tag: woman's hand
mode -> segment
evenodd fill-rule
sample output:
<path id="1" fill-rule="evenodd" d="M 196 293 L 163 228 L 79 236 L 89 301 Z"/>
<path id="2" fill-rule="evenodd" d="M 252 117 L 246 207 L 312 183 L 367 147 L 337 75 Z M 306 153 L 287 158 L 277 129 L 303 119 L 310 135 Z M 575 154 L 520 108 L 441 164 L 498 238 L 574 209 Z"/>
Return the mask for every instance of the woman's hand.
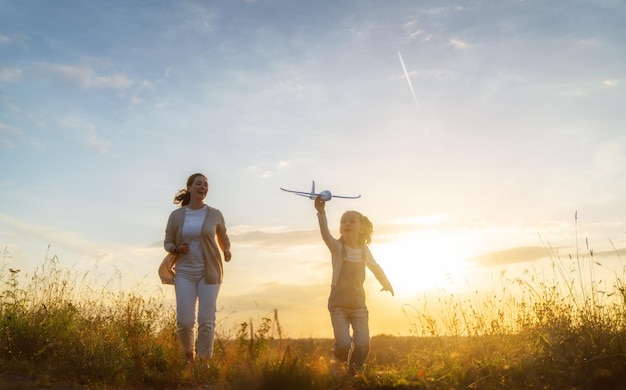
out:
<path id="1" fill-rule="evenodd" d="M 175 246 L 174 251 L 174 253 L 178 255 L 178 254 L 187 255 L 189 251 L 189 247 L 188 243 L 183 243 L 183 244 Z"/>
<path id="2" fill-rule="evenodd" d="M 231 261 L 232 255 L 229 249 L 227 249 L 223 251 L 224 255 L 224 260 L 227 262 Z"/>
<path id="3" fill-rule="evenodd" d="M 319 213 L 323 213 L 325 210 L 325 201 L 324 201 L 320 198 L 322 197 L 318 195 L 315 199 L 314 204 L 315 202 L 315 208 L 318 212 Z"/>

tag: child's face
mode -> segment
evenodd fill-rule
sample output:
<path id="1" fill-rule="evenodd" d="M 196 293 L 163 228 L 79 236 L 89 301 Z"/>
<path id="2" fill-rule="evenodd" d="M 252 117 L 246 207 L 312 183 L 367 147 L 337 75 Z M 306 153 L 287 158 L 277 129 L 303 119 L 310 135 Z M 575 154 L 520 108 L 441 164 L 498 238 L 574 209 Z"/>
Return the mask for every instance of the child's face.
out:
<path id="1" fill-rule="evenodd" d="M 348 211 L 342 215 L 340 222 L 340 233 L 342 237 L 347 238 L 358 238 L 359 234 L 362 233 L 361 222 L 360 217 L 357 213 Z"/>

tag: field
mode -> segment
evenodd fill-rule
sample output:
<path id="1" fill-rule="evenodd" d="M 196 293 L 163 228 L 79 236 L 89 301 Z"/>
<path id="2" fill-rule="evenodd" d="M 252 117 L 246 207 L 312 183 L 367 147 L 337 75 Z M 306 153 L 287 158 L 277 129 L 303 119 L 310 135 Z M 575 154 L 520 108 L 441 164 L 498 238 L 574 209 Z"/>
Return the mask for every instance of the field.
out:
<path id="1" fill-rule="evenodd" d="M 218 329 L 214 359 L 184 366 L 176 335 L 173 309 L 164 306 L 162 296 L 147 297 L 106 287 L 95 291 L 84 285 L 80 276 L 60 267 L 57 257 L 48 258 L 33 275 L 23 278 L 19 270 L 11 268 L 10 253 L 5 249 L 0 277 L 0 389 L 396 389 L 626 389 L 626 289 L 619 274 L 609 287 L 591 278 L 588 284 L 582 282 L 581 261 L 593 268 L 593 251 L 572 262 L 581 267 L 576 270 L 566 269 L 558 255 L 553 259 L 554 277 L 551 281 L 531 275 L 510 281 L 500 297 L 462 297 L 451 294 L 438 298 L 440 308 L 433 312 L 426 310 L 427 302 L 407 310 L 406 315 L 413 320 L 414 335 L 410 337 L 374 336 L 368 362 L 363 371 L 354 376 L 339 376 L 329 359 L 332 339 L 286 339 L 276 315 L 242 323 L 234 329 Z"/>

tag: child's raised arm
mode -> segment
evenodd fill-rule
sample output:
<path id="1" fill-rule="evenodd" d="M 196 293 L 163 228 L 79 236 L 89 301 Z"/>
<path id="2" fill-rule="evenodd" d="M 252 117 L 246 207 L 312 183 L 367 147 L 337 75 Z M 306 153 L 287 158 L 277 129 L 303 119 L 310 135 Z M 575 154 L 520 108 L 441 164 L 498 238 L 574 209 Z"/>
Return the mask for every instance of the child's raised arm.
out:
<path id="1" fill-rule="evenodd" d="M 320 196 L 317 196 L 315 200 L 315 208 L 317 211 L 318 220 L 321 234 L 323 240 L 332 252 L 336 240 L 331 235 L 329 230 L 325 212 L 325 204 L 326 202 L 322 200 Z"/>

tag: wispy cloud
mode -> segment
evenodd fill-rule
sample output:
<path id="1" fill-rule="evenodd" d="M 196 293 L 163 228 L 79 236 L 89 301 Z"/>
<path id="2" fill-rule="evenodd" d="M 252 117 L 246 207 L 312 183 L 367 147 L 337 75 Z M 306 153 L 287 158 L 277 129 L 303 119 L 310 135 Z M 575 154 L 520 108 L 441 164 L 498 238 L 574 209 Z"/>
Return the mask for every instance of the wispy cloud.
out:
<path id="1" fill-rule="evenodd" d="M 259 227 L 253 228 L 245 226 L 234 226 L 229 229 L 231 237 L 235 237 L 236 241 L 240 244 L 251 245 L 256 245 L 263 248 L 268 248 L 277 249 L 282 248 L 286 250 L 300 246 L 320 245 L 322 244 L 318 229 L 316 228 L 309 230 L 288 230 L 284 226 L 266 227 Z M 430 229 L 434 227 L 440 228 L 445 224 L 451 222 L 451 217 L 446 215 L 435 215 L 430 216 L 411 218 L 395 219 L 391 221 L 377 223 L 375 227 L 376 243 L 381 243 L 402 235 L 411 234 L 424 229 Z"/>
<path id="2" fill-rule="evenodd" d="M 87 89 L 108 89 L 123 90 L 133 85 L 133 81 L 121 73 L 115 73 L 108 75 L 99 75 L 93 67 L 89 65 L 66 65 L 46 63 L 40 63 L 35 66 L 35 69 L 47 76 L 55 78 L 61 81 L 68 82 L 74 85 Z"/>
<path id="3" fill-rule="evenodd" d="M 472 262 L 474 262 L 478 265 L 483 266 L 495 266 L 528 262 L 533 262 L 549 256 L 549 255 L 545 248 L 540 246 L 529 246 L 525 247 L 518 247 L 497 251 L 490 252 L 468 259 Z"/>
<path id="4" fill-rule="evenodd" d="M 403 29 L 405 30 L 405 34 L 407 35 L 410 40 L 414 39 L 421 35 L 423 31 L 422 30 L 418 25 L 418 18 L 414 16 L 402 25 Z"/>
<path id="5" fill-rule="evenodd" d="M 4 148 L 7 149 L 13 149 L 17 148 L 21 145 L 26 145 L 32 150 L 40 151 L 45 149 L 45 145 L 38 139 L 36 135 L 31 132 L 27 132 L 17 127 L 0 122 L 0 149 Z"/>
<path id="6" fill-rule="evenodd" d="M 441 7 L 437 7 L 427 8 L 420 11 L 423 13 L 429 15 L 440 15 L 449 14 L 449 13 L 462 11 L 465 9 L 461 6 L 445 6 Z"/>
<path id="7" fill-rule="evenodd" d="M 101 139 L 97 131 L 97 127 L 92 123 L 83 121 L 80 119 L 72 117 L 68 117 L 58 121 L 62 126 L 66 128 L 78 131 L 77 138 L 89 147 L 97 150 L 102 153 L 107 152 L 113 144 L 109 141 Z"/>
<path id="8" fill-rule="evenodd" d="M 318 230 L 298 231 L 287 231 L 277 232 L 270 229 L 259 229 L 243 231 L 231 227 L 231 235 L 238 243 L 243 244 L 250 245 L 254 244 L 264 248 L 280 249 L 282 248 L 286 250 L 290 247 L 299 246 L 306 246 L 321 243 Z"/>
<path id="9" fill-rule="evenodd" d="M 22 73 L 21 69 L 15 68 L 6 68 L 0 67 L 0 82 L 13 82 L 19 80 L 21 77 Z"/>
<path id="10" fill-rule="evenodd" d="M 64 247 L 79 253 L 94 253 L 94 247 L 99 247 L 100 245 L 87 239 L 75 232 L 30 222 L 26 221 L 4 214 L 0 214 L 0 227 L 4 226 L 16 236 L 26 235 L 43 239 L 60 247 Z"/>
<path id="11" fill-rule="evenodd" d="M 259 177 L 263 178 L 267 178 L 272 176 L 278 172 L 289 168 L 290 164 L 288 161 L 282 160 L 277 163 L 273 164 L 261 163 L 254 165 L 248 166 L 248 171 Z"/>
<path id="12" fill-rule="evenodd" d="M 581 39 L 575 42 L 579 46 L 587 46 L 585 47 L 597 46 L 598 44 L 598 43 L 597 39 L 593 38 L 588 38 L 590 39 Z"/>
<path id="13" fill-rule="evenodd" d="M 9 125 L 0 122 L 0 148 L 4 148 L 11 149 L 15 148 L 15 139 L 23 135 L 21 131 Z"/>
<path id="14" fill-rule="evenodd" d="M 26 36 L 22 35 L 15 35 L 9 36 L 2 34 L 0 34 L 0 45 L 6 45 L 21 44 L 25 43 L 28 39 Z"/>
<path id="15" fill-rule="evenodd" d="M 458 39 L 452 38 L 451 37 L 448 41 L 448 45 L 453 47 L 457 49 L 466 49 L 468 48 L 468 44 L 465 42 Z"/>
<path id="16" fill-rule="evenodd" d="M 111 147 L 112 143 L 109 141 L 100 139 L 99 135 L 94 129 L 90 129 L 85 133 L 85 137 L 86 143 L 89 147 L 97 150 L 101 153 L 107 152 Z"/>
<path id="17" fill-rule="evenodd" d="M 252 291 L 246 294 L 239 293 L 224 297 L 239 310 L 246 311 L 258 311 L 258 309 L 272 309 L 279 306 L 283 310 L 309 310 L 306 306 L 302 306 L 301 302 L 306 302 L 312 306 L 319 308 L 326 309 L 324 303 L 327 299 L 328 287 L 328 283 L 315 280 L 310 284 L 292 284 L 276 281 L 266 283 L 258 286 Z M 295 301 L 293 297 L 299 297 Z M 270 304 L 272 304 L 268 307 L 262 307 Z"/>

